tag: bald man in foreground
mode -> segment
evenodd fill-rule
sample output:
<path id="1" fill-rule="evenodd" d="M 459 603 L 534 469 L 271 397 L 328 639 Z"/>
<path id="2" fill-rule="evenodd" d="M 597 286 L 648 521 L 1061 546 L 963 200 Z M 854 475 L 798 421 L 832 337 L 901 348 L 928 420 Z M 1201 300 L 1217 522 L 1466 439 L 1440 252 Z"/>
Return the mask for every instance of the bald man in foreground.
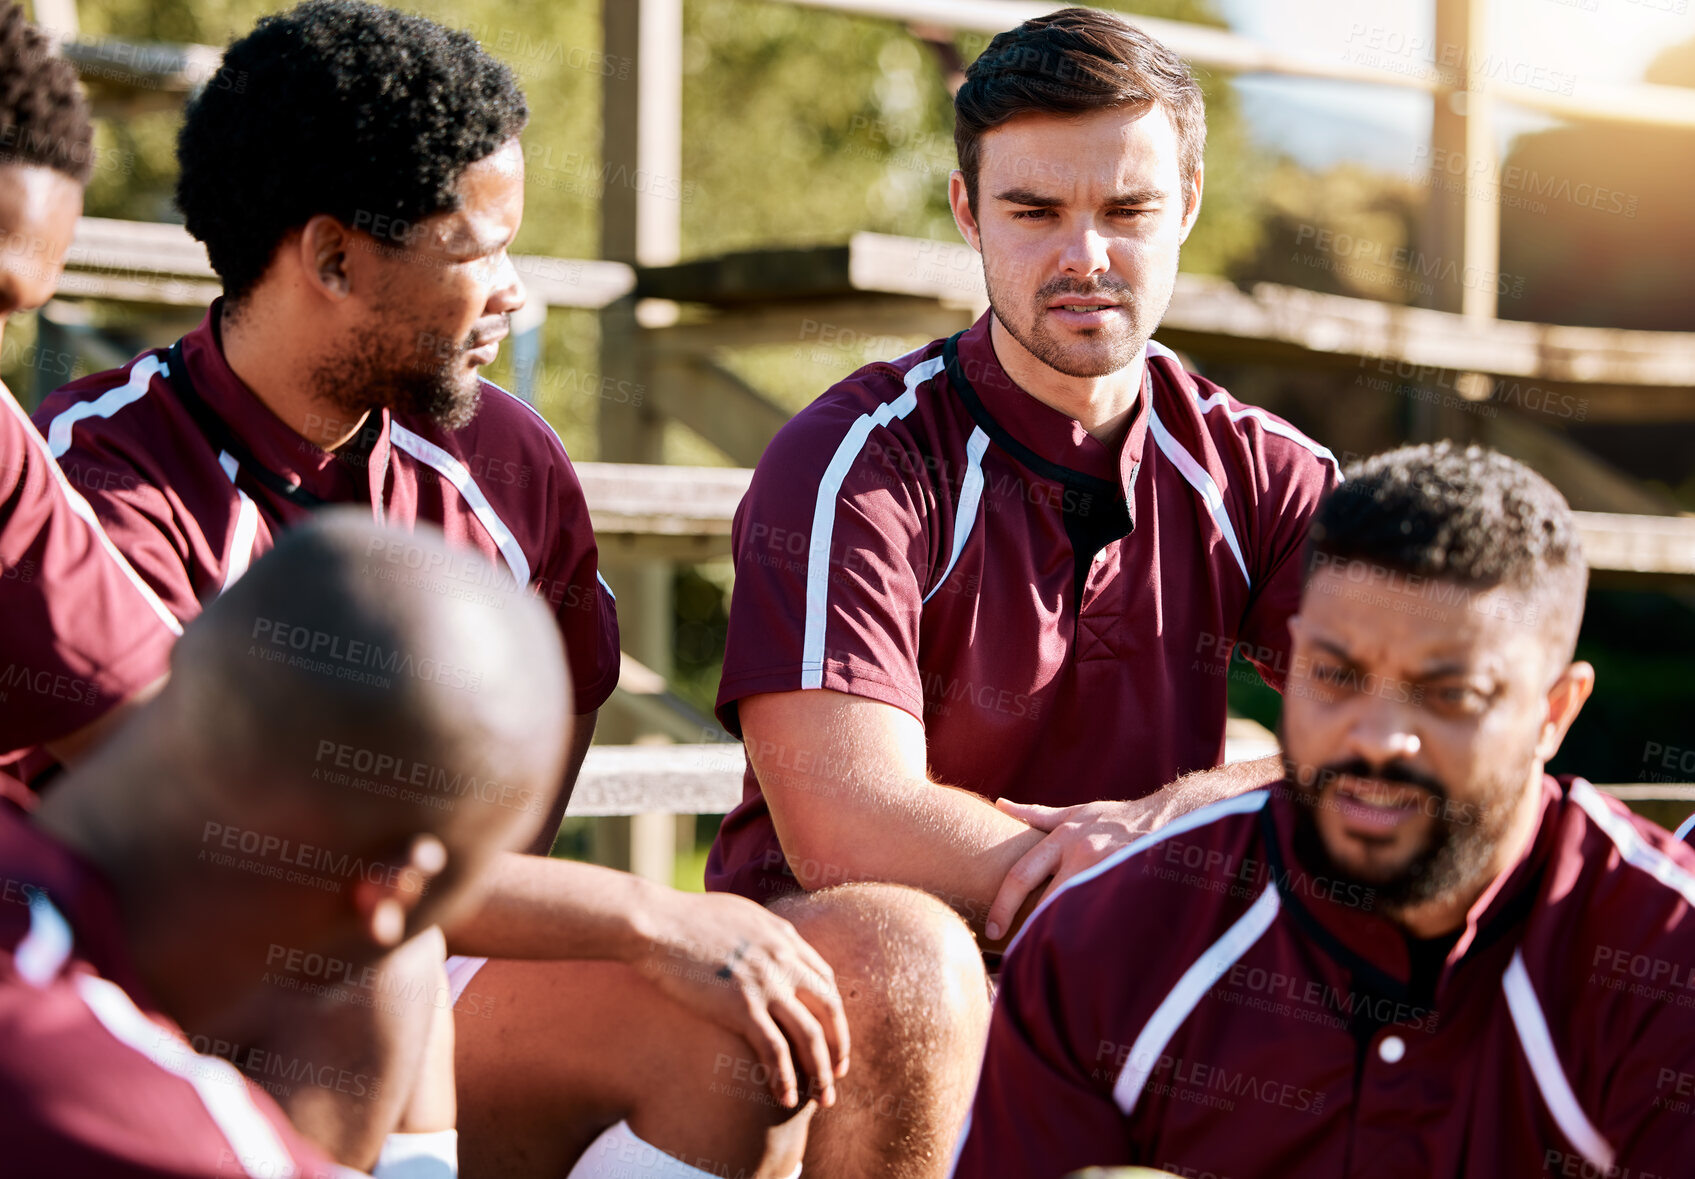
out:
<path id="1" fill-rule="evenodd" d="M 328 1101 L 369 1100 L 397 1112 L 435 1009 L 428 994 L 384 991 L 379 959 L 404 959 L 400 976 L 413 976 L 444 952 L 437 925 L 448 924 L 475 906 L 482 874 L 499 853 L 526 845 L 536 834 L 562 776 L 569 741 L 569 687 L 557 628 L 545 608 L 489 566 L 474 594 L 447 595 L 428 570 L 482 559 L 451 550 L 432 528 L 405 535 L 335 511 L 286 535 L 238 584 L 210 605 L 173 650 L 169 685 L 89 760 L 68 773 L 30 820 L 0 808 L 0 1140 L 8 1173 L 72 1176 L 348 1175 L 297 1134 L 275 1102 L 222 1057 L 266 1040 L 280 1012 L 309 1017 L 314 995 L 329 1013 L 336 1003 L 398 1004 L 406 1025 L 398 1052 L 368 1068 L 280 1058 L 274 1065 L 238 1059 L 249 1071 L 319 1086 Z M 403 751 L 421 770 L 411 790 L 394 790 L 337 764 Z M 218 1026 L 237 1050 L 202 1056 L 181 1029 Z M 353 651 L 401 652 L 399 674 L 375 675 L 357 671 Z M 279 647 L 262 639 L 282 628 L 309 641 Z M 278 993 L 300 992 L 299 1007 L 276 1003 Z"/>

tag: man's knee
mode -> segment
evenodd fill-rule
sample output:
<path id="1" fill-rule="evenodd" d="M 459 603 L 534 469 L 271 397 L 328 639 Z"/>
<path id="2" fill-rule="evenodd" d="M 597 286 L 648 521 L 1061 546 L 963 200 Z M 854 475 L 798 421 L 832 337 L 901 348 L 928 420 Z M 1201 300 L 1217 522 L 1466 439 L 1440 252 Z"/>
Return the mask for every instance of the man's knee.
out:
<path id="1" fill-rule="evenodd" d="M 951 908 L 928 892 L 898 884 L 856 883 L 781 898 L 771 904 L 772 910 L 790 921 L 807 941 L 833 966 L 846 1004 L 873 1003 L 916 1015 L 928 1014 L 968 1029 L 987 1023 L 988 1009 L 987 985 L 980 952 L 970 929 Z"/>
<path id="2" fill-rule="evenodd" d="M 787 918 L 832 966 L 842 993 L 852 1038 L 850 1072 L 838 1085 L 837 1105 L 814 1118 L 806 1157 L 808 1173 L 826 1177 L 928 1179 L 942 1173 L 968 1106 L 987 1031 L 989 1000 L 982 958 L 969 928 L 946 904 L 921 890 L 890 884 L 851 884 L 776 901 L 772 910 Z"/>

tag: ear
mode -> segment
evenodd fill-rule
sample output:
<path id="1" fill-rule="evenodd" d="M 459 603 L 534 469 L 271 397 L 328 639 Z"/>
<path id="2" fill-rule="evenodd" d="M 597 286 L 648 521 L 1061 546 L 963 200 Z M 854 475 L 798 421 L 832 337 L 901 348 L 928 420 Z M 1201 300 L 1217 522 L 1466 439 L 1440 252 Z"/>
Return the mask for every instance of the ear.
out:
<path id="1" fill-rule="evenodd" d="M 302 273 L 308 286 L 325 297 L 335 301 L 345 300 L 352 292 L 353 252 L 355 248 L 354 232 L 332 216 L 320 214 L 311 217 L 302 229 L 295 248 Z"/>
<path id="2" fill-rule="evenodd" d="M 413 930 L 413 914 L 423 900 L 433 879 L 439 876 L 446 863 L 447 855 L 444 847 L 434 836 L 422 835 L 413 838 L 405 859 L 371 859 L 354 883 L 351 894 L 362 932 L 376 945 L 387 948 L 399 945 Z"/>
<path id="3" fill-rule="evenodd" d="M 949 201 L 956 224 L 965 240 L 974 250 L 981 253 L 980 231 L 975 215 L 971 209 L 964 175 L 961 170 L 956 169 L 949 176 Z"/>
<path id="4" fill-rule="evenodd" d="M 1188 202 L 1184 215 L 1180 233 L 1180 243 L 1186 241 L 1196 222 L 1201 208 L 1204 183 L 1204 164 L 1197 164 L 1191 183 Z"/>
<path id="5" fill-rule="evenodd" d="M 1578 661 L 1566 666 L 1549 690 L 1547 696 L 1547 714 L 1543 722 L 1536 747 L 1536 756 L 1544 763 L 1550 761 L 1557 752 L 1567 731 L 1591 693 L 1595 682 L 1595 669 L 1588 662 Z"/>

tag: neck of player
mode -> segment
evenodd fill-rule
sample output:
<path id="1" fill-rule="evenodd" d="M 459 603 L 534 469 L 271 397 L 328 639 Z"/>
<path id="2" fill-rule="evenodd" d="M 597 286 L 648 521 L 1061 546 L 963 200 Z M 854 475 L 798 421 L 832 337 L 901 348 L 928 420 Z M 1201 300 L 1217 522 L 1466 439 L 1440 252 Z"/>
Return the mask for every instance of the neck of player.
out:
<path id="1" fill-rule="evenodd" d="M 1134 414 L 1146 370 L 1146 345 L 1126 367 L 1101 377 L 1079 377 L 1060 372 L 1025 348 L 1002 324 L 997 316 L 991 316 L 990 337 L 997 358 L 1009 377 L 1032 398 L 1077 421 L 1089 434 L 1116 453 L 1121 445 Z"/>
<path id="2" fill-rule="evenodd" d="M 224 357 L 231 370 L 276 416 L 308 442 L 326 451 L 335 451 L 357 435 L 369 412 L 353 415 L 344 406 L 319 395 L 312 385 L 310 360 L 321 354 L 322 336 L 304 327 L 306 319 L 283 308 L 274 307 L 256 291 L 236 315 L 225 304 L 220 307 L 219 330 Z"/>

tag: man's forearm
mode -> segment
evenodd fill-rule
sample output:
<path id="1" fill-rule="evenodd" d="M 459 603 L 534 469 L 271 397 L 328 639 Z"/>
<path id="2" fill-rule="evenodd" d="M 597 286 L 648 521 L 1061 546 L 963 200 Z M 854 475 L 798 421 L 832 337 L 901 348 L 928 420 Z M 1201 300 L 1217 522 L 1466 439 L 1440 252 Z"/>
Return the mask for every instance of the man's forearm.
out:
<path id="1" fill-rule="evenodd" d="M 1284 774 L 1280 755 L 1273 754 L 1259 759 L 1227 764 L 1211 769 L 1193 772 L 1178 779 L 1142 801 L 1149 803 L 1156 828 L 1210 803 L 1237 796 L 1280 780 Z"/>
<path id="2" fill-rule="evenodd" d="M 878 881 L 904 884 L 928 891 L 957 909 L 978 934 L 1007 871 L 1045 835 L 996 809 L 992 803 L 965 791 L 922 780 L 873 786 L 838 787 L 826 798 L 768 783 L 766 791 L 780 839 L 797 880 L 810 891 L 846 881 Z"/>
<path id="3" fill-rule="evenodd" d="M 491 866 L 489 888 L 482 907 L 446 931 L 449 952 L 466 955 L 526 959 L 633 960 L 653 941 L 647 919 L 666 903 L 670 891 L 630 874 L 591 864 L 506 852 Z"/>

